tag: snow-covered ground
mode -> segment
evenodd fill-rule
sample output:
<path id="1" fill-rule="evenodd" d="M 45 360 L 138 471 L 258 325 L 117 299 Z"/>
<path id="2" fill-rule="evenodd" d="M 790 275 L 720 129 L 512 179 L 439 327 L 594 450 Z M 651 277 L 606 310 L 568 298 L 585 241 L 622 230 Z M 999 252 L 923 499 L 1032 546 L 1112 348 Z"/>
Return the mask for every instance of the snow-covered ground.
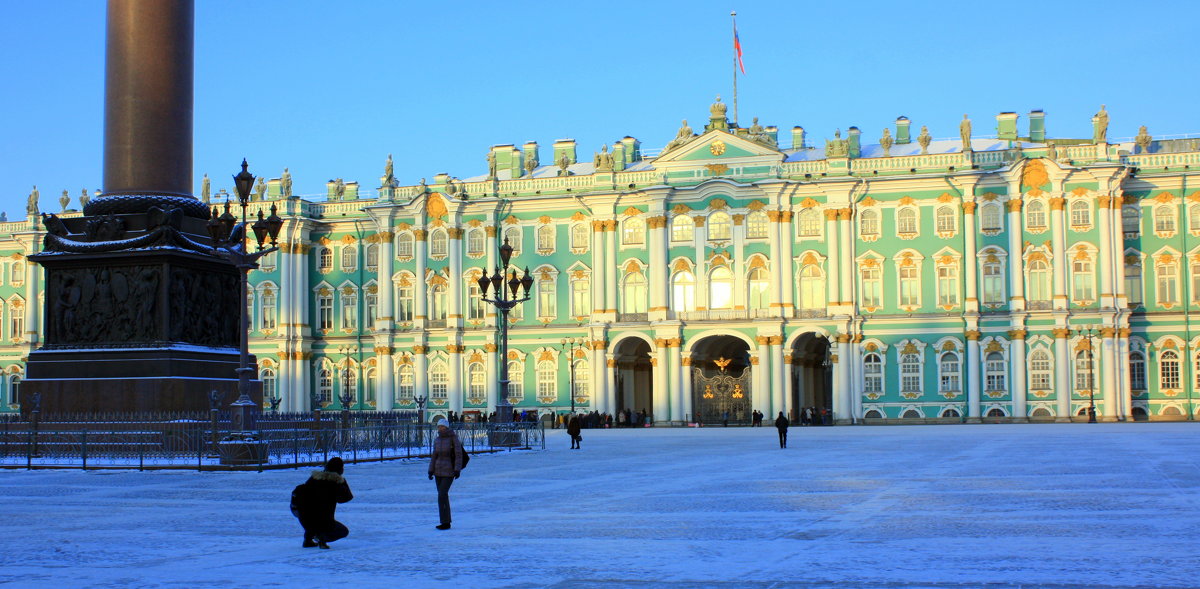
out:
<path id="1" fill-rule="evenodd" d="M 422 461 L 348 465 L 345 474 L 357 498 L 337 511 L 352 533 L 326 550 L 300 548 L 301 534 L 287 507 L 290 490 L 308 471 L 280 470 L 260 473 L 0 471 L 0 585 L 62 589 L 77 587 L 592 587 L 820 587 L 1109 586 L 1196 586 L 1200 581 L 1200 464 L 1196 452 L 1200 429 L 1191 423 L 792 428 L 788 450 L 778 449 L 773 427 L 584 431 L 583 450 L 571 451 L 563 431 L 548 432 L 547 451 L 477 456 L 453 488 L 454 529 L 438 532 L 435 490 Z"/>

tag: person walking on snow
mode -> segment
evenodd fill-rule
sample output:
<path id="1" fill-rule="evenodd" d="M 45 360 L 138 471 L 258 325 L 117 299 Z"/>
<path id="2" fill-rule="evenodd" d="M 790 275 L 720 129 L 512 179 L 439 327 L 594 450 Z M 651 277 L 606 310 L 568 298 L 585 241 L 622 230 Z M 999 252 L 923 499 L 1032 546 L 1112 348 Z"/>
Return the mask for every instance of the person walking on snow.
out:
<path id="1" fill-rule="evenodd" d="M 567 426 L 567 432 L 571 439 L 571 449 L 580 449 L 581 434 L 581 424 L 578 415 L 572 415 L 569 420 Z"/>
<path id="2" fill-rule="evenodd" d="M 440 530 L 445 530 L 451 528 L 451 516 L 450 503 L 448 494 L 453 481 L 459 477 L 465 462 L 464 457 L 465 452 L 462 443 L 453 430 L 450 429 L 448 421 L 444 417 L 437 422 L 438 434 L 434 441 L 428 473 L 429 479 L 436 480 L 436 485 L 438 492 L 438 503 L 440 523 L 436 528 Z"/>
<path id="3" fill-rule="evenodd" d="M 784 415 L 782 411 L 780 411 L 776 420 L 775 421 L 775 425 L 778 431 L 780 447 L 782 449 L 786 448 L 787 436 L 787 430 L 789 426 L 789 421 Z"/>
<path id="4" fill-rule="evenodd" d="M 303 547 L 318 547 L 322 549 L 329 549 L 328 543 L 344 538 L 348 535 L 348 528 L 334 518 L 337 504 L 351 501 L 353 496 L 346 481 L 342 475 L 345 469 L 341 457 L 332 457 L 321 471 L 314 471 L 308 480 L 294 489 L 292 496 L 292 512 L 298 519 L 304 530 Z"/>

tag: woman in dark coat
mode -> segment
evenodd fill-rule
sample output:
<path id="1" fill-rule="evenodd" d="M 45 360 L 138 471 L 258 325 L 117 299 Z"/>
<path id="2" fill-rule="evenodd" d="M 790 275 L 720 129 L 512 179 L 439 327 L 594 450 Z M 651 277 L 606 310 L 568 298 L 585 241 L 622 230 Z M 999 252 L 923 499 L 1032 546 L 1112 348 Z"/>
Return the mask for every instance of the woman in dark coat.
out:
<path id="1" fill-rule="evenodd" d="M 437 423 L 438 432 L 433 444 L 430 463 L 428 470 L 428 475 L 431 480 L 436 479 L 440 523 L 436 528 L 440 530 L 445 530 L 451 528 L 451 513 L 448 493 L 455 479 L 459 478 L 464 462 L 463 456 L 465 452 L 462 443 L 445 419 L 440 419 Z"/>
<path id="2" fill-rule="evenodd" d="M 579 443 L 581 440 L 581 425 L 579 417 L 576 415 L 572 415 L 568 421 L 567 432 L 571 439 L 571 449 L 579 449 L 580 447 Z"/>
<path id="3" fill-rule="evenodd" d="M 309 479 L 293 492 L 293 510 L 304 530 L 303 547 L 318 547 L 322 549 L 329 549 L 328 543 L 346 537 L 349 528 L 334 519 L 337 504 L 351 501 L 353 496 L 346 481 L 343 477 L 344 466 L 341 458 L 335 457 L 330 459 L 322 471 L 314 471 Z"/>
<path id="4" fill-rule="evenodd" d="M 787 431 L 790 424 L 788 419 L 784 415 L 782 411 L 780 411 L 776 420 L 775 425 L 778 431 L 780 447 L 781 449 L 786 448 L 787 438 Z"/>

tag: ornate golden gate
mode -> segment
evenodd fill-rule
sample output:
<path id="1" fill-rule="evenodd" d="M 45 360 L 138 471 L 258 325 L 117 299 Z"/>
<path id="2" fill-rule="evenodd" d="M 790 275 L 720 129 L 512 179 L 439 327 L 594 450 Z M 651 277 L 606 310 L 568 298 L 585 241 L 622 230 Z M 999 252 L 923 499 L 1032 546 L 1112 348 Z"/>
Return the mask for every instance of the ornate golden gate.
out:
<path id="1" fill-rule="evenodd" d="M 730 361 L 721 358 L 715 361 L 720 370 L 714 374 L 706 375 L 703 368 L 693 367 L 693 405 L 697 418 L 703 423 L 709 425 L 721 423 L 727 413 L 729 423 L 748 424 L 751 420 L 751 366 L 746 366 L 738 377 L 725 370 Z"/>

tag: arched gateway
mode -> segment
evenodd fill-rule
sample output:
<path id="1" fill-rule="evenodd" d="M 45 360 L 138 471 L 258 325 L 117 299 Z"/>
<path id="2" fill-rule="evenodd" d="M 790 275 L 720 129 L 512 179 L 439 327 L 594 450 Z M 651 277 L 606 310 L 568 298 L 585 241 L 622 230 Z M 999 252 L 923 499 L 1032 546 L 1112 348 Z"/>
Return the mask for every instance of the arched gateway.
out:
<path id="1" fill-rule="evenodd" d="M 796 338 L 792 344 L 791 357 L 791 371 L 792 387 L 789 405 L 792 419 L 797 419 L 804 408 L 814 408 L 815 419 L 820 419 L 824 412 L 833 413 L 832 358 L 829 341 L 817 333 L 805 333 Z"/>
<path id="2" fill-rule="evenodd" d="M 614 404 L 611 411 L 614 415 L 627 409 L 634 413 L 645 411 L 647 415 L 660 420 L 669 418 L 664 415 L 653 415 L 655 395 L 664 393 L 654 390 L 653 366 L 651 360 L 651 348 L 648 342 L 638 337 L 627 337 L 617 343 L 613 350 L 614 362 Z"/>
<path id="3" fill-rule="evenodd" d="M 718 424 L 727 418 L 729 423 L 746 424 L 751 422 L 752 402 L 752 368 L 748 344 L 742 339 L 732 336 L 710 336 L 697 341 L 691 352 L 691 366 L 693 419 L 705 424 Z"/>

